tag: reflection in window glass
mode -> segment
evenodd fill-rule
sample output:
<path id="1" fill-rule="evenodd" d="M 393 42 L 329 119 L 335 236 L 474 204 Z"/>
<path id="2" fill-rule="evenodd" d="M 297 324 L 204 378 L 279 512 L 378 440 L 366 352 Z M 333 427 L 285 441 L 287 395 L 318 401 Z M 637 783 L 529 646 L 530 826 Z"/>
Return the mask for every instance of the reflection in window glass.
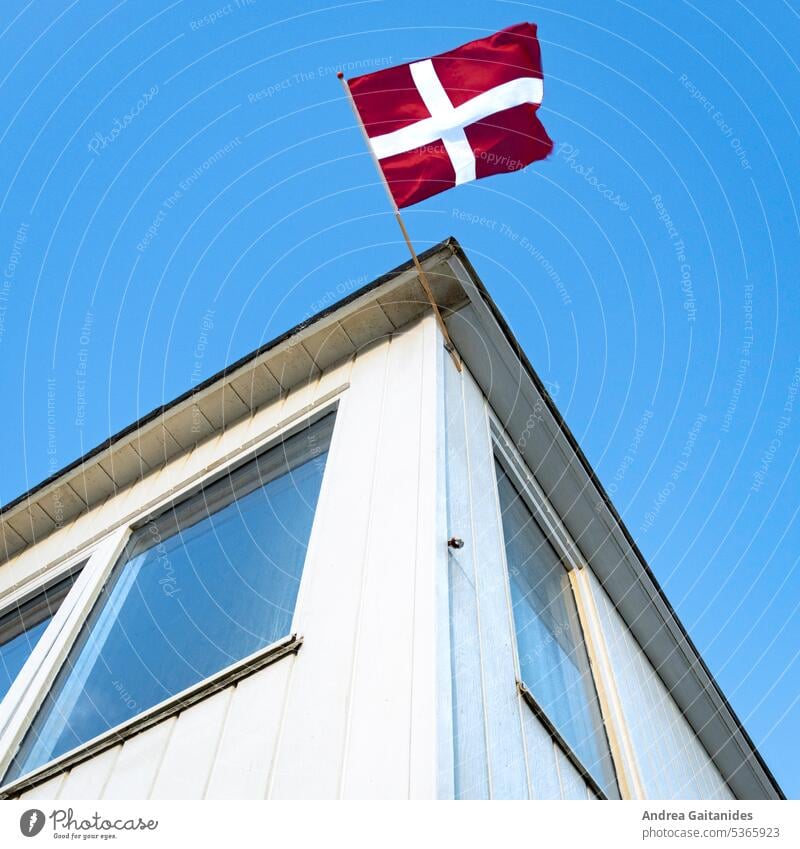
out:
<path id="1" fill-rule="evenodd" d="M 44 632 L 77 576 L 79 568 L 73 574 L 0 616 L 0 701 L 5 696 Z"/>
<path id="2" fill-rule="evenodd" d="M 566 570 L 549 544 L 524 501 L 498 462 L 497 474 L 514 618 L 522 680 L 558 731 L 609 798 L 618 798 L 618 790 L 573 595 Z"/>
<path id="3" fill-rule="evenodd" d="M 175 506 L 134 533 L 5 778 L 6 782 L 64 753 L 290 633 L 293 614 L 332 429 L 331 414 Z"/>

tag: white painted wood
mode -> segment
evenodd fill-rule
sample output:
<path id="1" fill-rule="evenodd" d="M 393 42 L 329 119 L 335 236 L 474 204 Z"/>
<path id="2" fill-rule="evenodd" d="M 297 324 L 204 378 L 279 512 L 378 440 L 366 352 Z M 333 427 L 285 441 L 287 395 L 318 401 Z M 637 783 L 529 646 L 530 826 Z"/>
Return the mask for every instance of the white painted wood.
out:
<path id="1" fill-rule="evenodd" d="M 557 744 L 554 744 L 554 749 L 559 776 L 561 787 L 561 798 L 572 800 L 585 800 L 587 792 L 587 784 Z"/>
<path id="2" fill-rule="evenodd" d="M 273 798 L 332 798 L 340 795 L 342 766 L 356 634 L 363 589 L 365 551 L 382 412 L 391 344 L 381 344 L 360 352 L 353 365 L 351 385 L 342 398 L 331 443 L 294 620 L 294 627 L 304 638 L 304 645 L 296 660 L 268 795 Z"/>
<path id="3" fill-rule="evenodd" d="M 149 797 L 167 747 L 171 735 L 177 722 L 177 717 L 173 716 L 133 737 L 125 742 L 105 786 L 103 793 L 103 799 L 145 799 Z"/>
<path id="4" fill-rule="evenodd" d="M 504 544 L 494 468 L 494 459 L 484 397 L 466 369 L 463 373 L 465 419 L 467 430 L 467 461 L 472 519 L 475 573 L 480 625 L 480 650 L 483 672 L 488 760 L 491 777 L 491 798 L 496 799 L 523 799 L 528 797 L 528 788 L 518 695 L 514 641 L 507 588 L 508 581 L 504 553 Z"/>
<path id="5" fill-rule="evenodd" d="M 43 566 L 36 575 L 32 576 L 32 580 L 9 587 L 0 594 L 0 615 L 4 615 L 8 611 L 12 610 L 29 598 L 34 596 L 44 588 L 54 585 L 71 573 L 75 572 L 89 557 L 93 550 L 94 546 L 89 546 L 79 555 L 73 555 L 52 566 Z"/>
<path id="6" fill-rule="evenodd" d="M 240 681 L 233 690 L 205 796 L 212 799 L 261 799 L 265 798 L 295 656 L 290 655 Z"/>
<path id="7" fill-rule="evenodd" d="M 232 379 L 231 386 L 247 405 L 254 410 L 274 400 L 280 393 L 280 387 L 277 381 L 263 364 L 260 364 L 245 374 Z"/>
<path id="8" fill-rule="evenodd" d="M 150 797 L 154 799 L 203 799 L 215 757 L 234 687 L 230 687 L 190 707 L 179 715 L 174 729 L 169 739 Z"/>
<path id="9" fill-rule="evenodd" d="M 341 794 L 344 798 L 407 798 L 409 791 L 409 766 L 413 648 L 414 582 L 418 547 L 417 530 L 420 475 L 419 436 L 421 424 L 420 378 L 424 367 L 424 329 L 420 327 L 393 339 L 385 377 L 388 389 L 382 407 L 373 478 L 359 614 L 354 651 L 342 769 Z M 433 455 L 424 459 L 429 467 L 433 462 Z"/>
<path id="10" fill-rule="evenodd" d="M 453 691 L 450 630 L 449 548 L 440 543 L 437 548 L 434 562 L 436 639 L 435 643 L 437 696 L 436 701 L 436 735 L 437 785 L 436 798 L 450 800 L 455 798 Z M 450 367 L 450 356 L 444 352 L 437 329 L 436 387 L 437 431 L 436 445 L 437 495 L 436 519 L 442 541 L 449 538 L 447 468 L 446 412 L 444 384 L 444 369 Z"/>
<path id="11" fill-rule="evenodd" d="M 417 527 L 417 543 L 414 580 L 409 778 L 408 796 L 412 799 L 452 798 L 452 706 L 450 696 L 449 622 L 446 591 L 447 563 L 447 530 L 444 439 L 440 437 L 444 411 L 442 385 L 444 351 L 442 335 L 430 315 L 424 322 L 424 346 L 422 366 L 418 464 Z M 447 770 L 448 778 L 446 785 L 440 784 L 442 768 Z"/>
<path id="12" fill-rule="evenodd" d="M 129 443 L 123 442 L 111 447 L 107 456 L 99 460 L 98 465 L 116 482 L 118 491 L 141 477 L 150 470 L 141 457 Z"/>
<path id="13" fill-rule="evenodd" d="M 602 715 L 609 746 L 609 752 L 616 773 L 618 789 L 622 799 L 643 799 L 644 795 L 636 756 L 620 701 L 616 681 L 611 664 L 603 631 L 590 586 L 587 569 L 576 568 L 569 572 L 571 589 L 575 597 L 577 613 L 583 633 L 598 700 L 598 706 Z"/>
<path id="14" fill-rule="evenodd" d="M 659 699 L 658 705 L 664 718 L 661 727 L 669 730 L 671 743 L 670 747 L 666 753 L 666 762 L 665 769 L 668 776 L 672 779 L 674 787 L 673 793 L 675 798 L 694 799 L 700 799 L 700 792 L 697 785 L 697 778 L 692 769 L 690 762 L 691 745 L 686 738 L 686 734 L 681 732 L 681 717 L 677 707 L 671 699 Z"/>
<path id="15" fill-rule="evenodd" d="M 466 369 L 460 376 L 452 369 L 445 374 L 446 396 L 447 483 L 450 533 L 465 540 L 464 548 L 450 551 L 450 603 L 453 711 L 455 760 L 455 795 L 459 798 L 529 798 L 534 788 L 523 728 L 529 708 L 521 703 L 516 688 L 517 668 L 502 527 L 494 468 L 493 446 L 484 397 Z M 556 765 L 549 746 L 550 737 L 539 739 L 538 728 L 530 728 L 534 741 L 546 744 L 542 750 L 533 749 L 539 792 L 558 799 Z M 545 768 L 549 770 L 549 785 L 538 773 Z"/>
<path id="16" fill-rule="evenodd" d="M 112 774 L 123 747 L 119 745 L 104 751 L 92 758 L 77 765 L 66 773 L 65 779 L 58 792 L 58 798 L 66 800 L 95 799 L 102 798 L 104 787 Z"/>
<path id="17" fill-rule="evenodd" d="M 480 624 L 477 596 L 474 531 L 468 473 L 468 453 L 463 376 L 453 368 L 445 367 L 445 394 L 447 462 L 448 534 L 464 540 L 463 549 L 449 549 L 450 623 L 454 741 L 454 789 L 456 799 L 485 799 L 490 797 L 490 776 L 487 752 L 485 702 L 481 653 Z"/>
<path id="18" fill-rule="evenodd" d="M 487 408 L 485 399 L 470 373 L 466 369 L 462 378 L 466 449 L 466 457 L 460 462 L 469 490 L 469 503 L 456 508 L 470 510 L 476 570 L 475 590 L 477 599 L 487 744 L 487 760 L 491 775 L 490 798 L 586 799 L 588 789 L 587 784 L 517 692 L 516 679 L 519 673 L 502 526 L 494 467 L 494 444 L 490 420 L 499 429 L 499 423 Z M 568 537 L 544 495 L 517 454 L 514 468 L 526 474 L 533 508 L 542 517 L 551 537 L 557 539 L 564 559 L 568 560 L 577 548 Z M 457 477 L 459 465 L 448 469 L 448 483 Z M 457 435 L 449 420 L 448 440 Z M 513 455 L 513 446 L 505 439 L 506 451 Z M 568 565 L 583 565 L 583 560 Z"/>
<path id="19" fill-rule="evenodd" d="M 625 638 L 619 630 L 606 626 L 605 634 L 614 638 L 617 646 L 615 673 L 619 676 L 620 687 L 625 686 L 628 690 L 632 683 L 627 676 L 633 676 L 638 686 L 643 701 L 641 710 L 633 718 L 629 701 L 627 710 L 623 702 L 623 710 L 628 720 L 629 726 L 640 764 L 646 759 L 647 767 L 642 766 L 642 777 L 646 793 L 649 797 L 662 799 L 670 797 L 669 782 L 669 774 L 665 767 L 664 754 L 664 740 L 670 735 L 670 729 L 664 726 L 659 733 L 654 725 L 657 716 L 652 710 L 646 709 L 644 705 L 654 705 L 658 703 L 658 687 L 653 676 L 647 674 L 648 662 L 644 655 L 634 654 L 634 659 L 629 667 L 619 664 L 626 647 L 619 645 Z M 603 592 L 602 599 L 604 606 L 608 606 L 612 603 Z M 649 780 L 645 780 L 645 769 Z M 606 610 L 607 617 L 611 614 Z"/>
<path id="20" fill-rule="evenodd" d="M 551 736 L 526 704 L 521 704 L 522 710 L 524 737 L 527 754 L 531 799 L 561 799 L 561 789 L 555 756 L 554 746 Z"/>
<path id="21" fill-rule="evenodd" d="M 640 767 L 642 782 L 647 798 L 693 799 L 706 798 L 733 799 L 733 795 L 687 721 L 681 714 L 666 688 L 627 628 L 597 579 L 589 568 L 587 572 L 588 582 L 595 602 L 618 687 L 620 701 Z"/>
<path id="22" fill-rule="evenodd" d="M 67 551 L 60 545 L 63 539 L 62 532 L 58 531 L 39 542 L 34 546 L 24 550 L 0 567 L 0 597 L 3 601 L 17 590 L 22 589 L 27 582 L 34 580 L 62 561 Z M 1 538 L 0 540 L 0 554 L 3 550 Z"/>
<path id="23" fill-rule="evenodd" d="M 201 798 L 204 791 L 206 798 L 263 798 L 294 655 L 289 655 L 229 688 L 138 734 L 123 744 L 108 749 L 62 774 L 64 781 L 58 792 L 64 799 L 127 798 L 146 798 L 153 792 L 157 798 Z"/>

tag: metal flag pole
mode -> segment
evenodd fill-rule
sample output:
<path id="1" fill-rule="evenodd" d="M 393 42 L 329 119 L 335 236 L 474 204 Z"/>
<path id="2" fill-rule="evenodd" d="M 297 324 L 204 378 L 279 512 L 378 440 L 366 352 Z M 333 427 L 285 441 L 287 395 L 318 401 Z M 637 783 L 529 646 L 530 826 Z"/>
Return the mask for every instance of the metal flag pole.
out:
<path id="1" fill-rule="evenodd" d="M 413 247 L 406 227 L 384 175 L 379 162 L 376 158 L 364 125 L 356 106 L 348 83 L 342 71 L 336 74 L 342 85 L 354 115 L 360 128 L 366 145 L 393 210 L 395 218 L 399 226 L 419 276 L 420 282 L 431 305 L 445 342 L 445 348 L 451 356 L 458 371 L 462 372 L 462 364 L 453 344 L 438 305 L 435 300 L 428 278 Z"/>

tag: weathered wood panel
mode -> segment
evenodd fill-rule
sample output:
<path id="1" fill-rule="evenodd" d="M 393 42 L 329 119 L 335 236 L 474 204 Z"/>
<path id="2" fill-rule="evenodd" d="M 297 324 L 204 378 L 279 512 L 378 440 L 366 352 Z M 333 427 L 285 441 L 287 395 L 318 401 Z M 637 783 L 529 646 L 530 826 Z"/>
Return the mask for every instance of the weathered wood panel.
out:
<path id="1" fill-rule="evenodd" d="M 526 704 L 521 706 L 526 709 L 523 712 L 523 725 L 530 784 L 530 798 L 535 799 L 561 799 L 561 789 L 559 775 L 556 762 L 555 746 L 550 735 Z"/>
<path id="2" fill-rule="evenodd" d="M 465 547 L 449 551 L 450 631 L 454 752 L 454 795 L 460 799 L 485 799 L 490 795 L 486 732 L 484 686 L 480 650 L 480 632 L 475 571 L 471 502 L 467 463 L 468 449 L 463 380 L 450 364 L 445 363 L 445 406 L 448 534 L 464 540 Z"/>
<path id="3" fill-rule="evenodd" d="M 617 682 L 624 715 L 628 725 L 647 798 L 676 799 L 730 799 L 735 798 L 705 750 L 613 605 L 597 579 L 589 570 L 590 583 L 600 617 L 613 669 Z"/>
<path id="4" fill-rule="evenodd" d="M 494 469 L 494 458 L 485 398 L 467 370 L 460 374 L 446 361 L 445 388 L 447 463 L 448 533 L 464 539 L 464 548 L 450 551 L 450 635 L 451 641 L 455 792 L 456 798 L 552 798 L 587 798 L 587 784 L 560 750 L 556 752 L 551 736 L 518 694 L 516 682 L 515 638 L 509 598 L 502 526 Z"/>
<path id="5" fill-rule="evenodd" d="M 504 554 L 504 543 L 485 400 L 469 373 L 463 373 L 465 396 L 464 412 L 467 431 L 467 459 L 472 517 L 472 536 L 480 628 L 480 648 L 485 697 L 486 730 L 492 799 L 523 799 L 529 797 L 522 733 L 521 705 L 517 694 L 514 638 Z"/>
<path id="6" fill-rule="evenodd" d="M 58 798 L 60 789 L 67 776 L 66 773 L 61 773 L 46 781 L 32 788 L 19 796 L 19 800 L 33 800 L 37 799 L 48 800 L 54 800 Z"/>

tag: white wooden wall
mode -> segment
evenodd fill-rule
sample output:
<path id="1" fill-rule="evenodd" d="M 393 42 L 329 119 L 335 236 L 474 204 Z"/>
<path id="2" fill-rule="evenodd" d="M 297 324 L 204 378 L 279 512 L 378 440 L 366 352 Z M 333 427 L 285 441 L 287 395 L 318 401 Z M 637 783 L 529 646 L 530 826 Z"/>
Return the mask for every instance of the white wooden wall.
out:
<path id="1" fill-rule="evenodd" d="M 449 361 L 444 362 L 445 420 L 447 467 L 448 534 L 464 539 L 464 548 L 450 551 L 449 580 L 452 707 L 454 746 L 454 794 L 456 798 L 539 799 L 594 799 L 591 790 L 517 692 L 513 621 L 509 601 L 501 521 L 497 496 L 492 446 L 485 398 L 466 369 L 460 375 Z"/>
<path id="2" fill-rule="evenodd" d="M 227 458 L 333 396 L 341 399 L 292 629 L 305 638 L 301 650 L 23 794 L 22 798 L 478 798 L 585 799 L 594 795 L 516 691 L 516 659 L 486 400 L 467 370 L 459 374 L 446 356 L 431 316 L 373 345 L 227 429 L 20 554 L 0 568 L 0 600 L 26 582 L 38 580 L 59 555 L 145 511 Z M 592 586 L 644 785 L 649 798 L 732 798 L 729 790 L 595 578 Z M 444 542 L 451 534 L 465 539 L 464 549 L 448 550 Z"/>
<path id="3" fill-rule="evenodd" d="M 461 375 L 445 361 L 448 533 L 465 539 L 465 548 L 450 552 L 450 591 L 455 794 L 459 798 L 592 798 L 591 791 L 526 704 L 516 694 L 513 620 L 509 614 L 501 524 L 497 502 L 493 455 L 485 398 L 467 370 Z M 733 799 L 732 793 L 594 575 L 587 569 L 627 724 L 647 797 L 665 799 Z"/>
<path id="4" fill-rule="evenodd" d="M 145 506 L 228 453 L 348 384 L 341 399 L 292 629 L 305 639 L 298 655 L 286 657 L 174 716 L 23 794 L 22 798 L 435 798 L 437 793 L 436 592 L 434 562 L 447 559 L 442 527 L 437 527 L 437 385 L 438 335 L 432 318 L 426 318 L 392 337 L 360 351 L 351 359 L 191 451 L 0 568 L 0 591 L 26 575 L 35 573 L 44 559 Z"/>
<path id="5" fill-rule="evenodd" d="M 631 737 L 640 775 L 648 798 L 661 799 L 731 799 L 735 798 L 712 761 L 629 630 L 598 580 L 589 569 L 590 585 L 600 617 L 604 636 L 622 705 L 623 714 Z"/>

